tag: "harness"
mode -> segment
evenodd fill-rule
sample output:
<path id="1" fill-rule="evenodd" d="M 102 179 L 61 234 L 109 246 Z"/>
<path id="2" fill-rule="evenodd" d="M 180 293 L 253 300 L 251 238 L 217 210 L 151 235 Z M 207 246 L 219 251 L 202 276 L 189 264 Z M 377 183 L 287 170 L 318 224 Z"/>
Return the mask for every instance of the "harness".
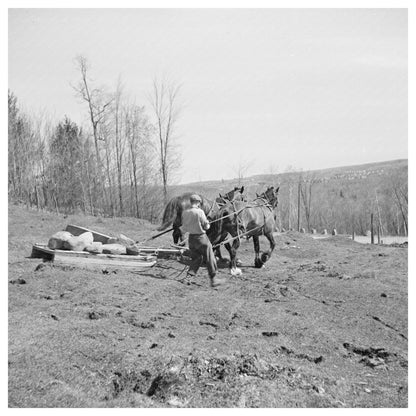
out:
<path id="1" fill-rule="evenodd" d="M 236 222 L 237 230 L 237 236 L 229 238 L 220 243 L 213 245 L 213 249 L 223 245 L 231 242 L 238 239 L 240 241 L 242 237 L 253 232 L 264 228 L 266 217 L 264 210 L 262 209 L 264 220 L 264 224 L 247 231 L 240 233 L 240 228 L 246 231 L 246 227 L 242 219 L 239 214 L 245 210 L 245 209 L 257 207 L 267 207 L 272 213 L 273 205 L 265 198 L 261 197 L 257 197 L 253 202 L 260 200 L 263 202 L 261 204 L 247 205 L 237 210 L 234 201 L 230 201 L 232 205 L 233 209 L 232 213 L 221 217 L 210 222 L 213 223 L 224 219 L 228 217 L 234 216 Z"/>

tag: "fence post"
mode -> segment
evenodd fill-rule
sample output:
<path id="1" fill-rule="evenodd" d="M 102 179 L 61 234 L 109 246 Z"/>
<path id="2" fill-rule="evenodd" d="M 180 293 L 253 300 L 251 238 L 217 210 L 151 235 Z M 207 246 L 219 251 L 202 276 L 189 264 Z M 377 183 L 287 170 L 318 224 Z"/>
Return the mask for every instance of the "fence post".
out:
<path id="1" fill-rule="evenodd" d="M 355 238 L 355 216 L 353 213 L 352 218 L 352 239 L 354 242 Z"/>
<path id="2" fill-rule="evenodd" d="M 373 216 L 374 216 L 372 212 L 371 215 L 371 244 L 374 244 L 374 231 Z"/>
<path id="3" fill-rule="evenodd" d="M 300 202 L 301 188 L 301 184 L 299 181 L 298 186 L 298 222 L 297 226 L 298 224 L 298 230 L 296 231 L 300 232 Z"/>

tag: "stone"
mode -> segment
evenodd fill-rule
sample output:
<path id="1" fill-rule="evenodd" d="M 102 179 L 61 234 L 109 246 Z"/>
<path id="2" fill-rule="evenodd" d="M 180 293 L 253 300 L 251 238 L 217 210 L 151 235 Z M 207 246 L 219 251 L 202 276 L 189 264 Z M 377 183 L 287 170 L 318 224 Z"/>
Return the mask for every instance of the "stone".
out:
<path id="1" fill-rule="evenodd" d="M 65 242 L 64 243 L 64 249 L 74 251 L 83 251 L 86 247 L 92 243 L 93 243 L 93 234 L 90 232 L 86 232 L 78 236 L 74 236 L 69 239 Z"/>
<path id="2" fill-rule="evenodd" d="M 139 255 L 140 250 L 138 246 L 134 244 L 133 244 L 126 247 L 126 253 L 129 255 Z"/>
<path id="3" fill-rule="evenodd" d="M 120 234 L 118 238 L 119 245 L 120 244 L 121 244 L 127 247 L 135 244 L 135 241 L 132 239 L 122 234 Z"/>
<path id="4" fill-rule="evenodd" d="M 91 253 L 96 254 L 101 254 L 103 250 L 103 244 L 100 242 L 96 241 L 86 246 L 84 250 Z"/>
<path id="5" fill-rule="evenodd" d="M 60 231 L 56 233 L 49 239 L 48 243 L 48 247 L 51 249 L 63 249 L 64 247 L 64 243 L 74 236 L 70 232 L 66 231 Z"/>
<path id="6" fill-rule="evenodd" d="M 135 241 L 128 237 L 122 234 L 120 234 L 120 235 L 116 237 L 112 237 L 108 240 L 107 244 L 120 244 L 126 247 L 127 247 L 131 246 L 135 244 Z"/>
<path id="7" fill-rule="evenodd" d="M 127 254 L 125 245 L 114 243 L 112 244 L 103 244 L 102 249 L 103 249 L 102 252 L 104 254 L 117 254 L 115 255 Z"/>

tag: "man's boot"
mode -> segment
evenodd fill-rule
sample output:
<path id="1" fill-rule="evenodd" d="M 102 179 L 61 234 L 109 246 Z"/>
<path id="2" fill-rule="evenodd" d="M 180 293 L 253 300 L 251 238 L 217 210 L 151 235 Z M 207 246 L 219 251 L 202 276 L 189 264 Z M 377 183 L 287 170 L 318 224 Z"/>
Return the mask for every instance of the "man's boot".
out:
<path id="1" fill-rule="evenodd" d="M 216 287 L 224 284 L 225 283 L 225 279 L 221 279 L 216 276 L 212 276 L 211 278 L 210 276 L 210 281 L 211 287 Z"/>

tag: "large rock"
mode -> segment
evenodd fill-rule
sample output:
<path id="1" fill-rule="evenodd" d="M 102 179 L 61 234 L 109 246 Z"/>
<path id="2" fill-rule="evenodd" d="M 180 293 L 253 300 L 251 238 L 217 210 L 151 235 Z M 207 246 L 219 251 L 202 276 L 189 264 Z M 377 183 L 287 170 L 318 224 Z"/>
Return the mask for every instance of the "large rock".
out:
<path id="1" fill-rule="evenodd" d="M 74 236 L 70 232 L 66 231 L 60 231 L 56 233 L 49 239 L 48 243 L 48 247 L 51 249 L 63 249 L 64 247 L 64 243 Z"/>
<path id="2" fill-rule="evenodd" d="M 138 245 L 134 244 L 133 244 L 126 247 L 126 254 L 131 255 L 139 255 L 140 253 L 140 249 Z"/>
<path id="3" fill-rule="evenodd" d="M 113 244 L 103 244 L 102 249 L 103 247 L 103 254 L 115 254 L 119 255 L 122 254 L 126 254 L 126 248 L 124 245 L 115 243 Z"/>
<path id="4" fill-rule="evenodd" d="M 64 249 L 65 249 L 73 251 L 83 251 L 86 247 L 92 243 L 93 243 L 93 234 L 90 232 L 86 232 L 78 236 L 74 236 L 67 240 L 64 244 Z"/>
<path id="5" fill-rule="evenodd" d="M 126 247 L 127 247 L 131 246 L 135 244 L 135 241 L 128 237 L 122 234 L 121 234 L 116 237 L 112 237 L 108 240 L 107 244 L 120 244 Z"/>
<path id="6" fill-rule="evenodd" d="M 103 246 L 102 242 L 95 241 L 90 244 L 86 246 L 84 250 L 91 253 L 96 254 L 101 254 L 103 250 Z"/>

